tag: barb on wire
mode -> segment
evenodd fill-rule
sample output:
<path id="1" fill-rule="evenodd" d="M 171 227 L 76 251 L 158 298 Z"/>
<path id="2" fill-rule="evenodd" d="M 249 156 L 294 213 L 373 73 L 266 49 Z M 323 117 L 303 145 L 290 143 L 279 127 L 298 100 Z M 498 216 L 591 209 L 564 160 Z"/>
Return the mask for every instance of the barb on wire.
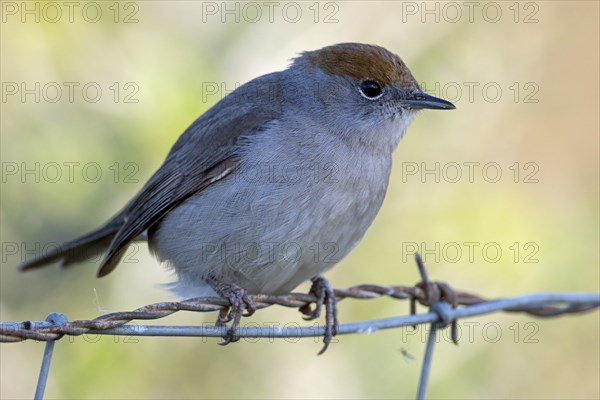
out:
<path id="1" fill-rule="evenodd" d="M 408 299 L 411 303 L 411 315 L 407 316 L 339 325 L 338 334 L 343 334 L 435 322 L 442 320 L 447 323 L 454 323 L 457 318 L 478 315 L 495 311 L 523 312 L 533 316 L 548 317 L 590 310 L 600 305 L 600 295 L 596 294 L 543 293 L 496 300 L 489 300 L 474 294 L 452 289 L 444 283 L 429 281 L 424 267 L 419 260 L 419 266 L 423 280 L 414 286 L 383 286 L 368 284 L 355 286 L 345 289 L 334 289 L 336 300 L 351 299 L 370 299 L 384 297 L 401 300 Z M 221 337 L 226 334 L 226 328 L 218 327 L 154 326 L 125 325 L 134 320 L 156 320 L 180 311 L 208 312 L 221 310 L 229 306 L 228 300 L 215 297 L 200 297 L 177 302 L 163 302 L 148 305 L 129 312 L 115 312 L 89 320 L 77 320 L 55 325 L 47 322 L 8 322 L 0 323 L 0 342 L 18 342 L 29 339 L 44 341 L 51 341 L 59 339 L 64 335 L 78 336 L 86 333 L 119 335 L 194 336 Z M 311 294 L 292 293 L 284 295 L 250 295 L 258 310 L 275 305 L 293 308 L 307 307 L 318 300 Z M 239 337 L 304 337 L 324 334 L 322 327 L 295 328 L 287 331 L 258 328 L 241 328 Z M 442 316 L 435 312 L 415 315 L 417 302 L 428 307 L 441 301 L 450 301 L 452 308 Z"/>

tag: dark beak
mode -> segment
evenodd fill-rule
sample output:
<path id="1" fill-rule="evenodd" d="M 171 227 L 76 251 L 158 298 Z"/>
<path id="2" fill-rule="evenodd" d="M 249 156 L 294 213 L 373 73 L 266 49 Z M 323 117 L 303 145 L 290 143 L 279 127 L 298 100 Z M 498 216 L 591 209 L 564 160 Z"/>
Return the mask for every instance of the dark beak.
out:
<path id="1" fill-rule="evenodd" d="M 410 96 L 410 98 L 403 100 L 404 106 L 414 109 L 432 109 L 447 110 L 456 108 L 451 102 L 429 95 L 423 92 L 419 92 Z"/>

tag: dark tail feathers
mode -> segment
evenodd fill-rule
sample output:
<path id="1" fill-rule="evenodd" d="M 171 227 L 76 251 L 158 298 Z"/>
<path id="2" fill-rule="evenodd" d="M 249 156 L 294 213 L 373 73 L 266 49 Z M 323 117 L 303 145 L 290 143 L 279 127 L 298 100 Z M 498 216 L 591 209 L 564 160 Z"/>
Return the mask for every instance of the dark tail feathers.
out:
<path id="1" fill-rule="evenodd" d="M 22 263 L 18 266 L 19 270 L 25 271 L 45 266 L 54 262 L 60 261 L 64 267 L 86 260 L 104 252 L 109 246 L 113 238 L 119 229 L 120 224 L 114 223 L 109 223 L 103 227 L 86 235 L 69 242 L 63 244 L 51 251 L 34 259 Z"/>

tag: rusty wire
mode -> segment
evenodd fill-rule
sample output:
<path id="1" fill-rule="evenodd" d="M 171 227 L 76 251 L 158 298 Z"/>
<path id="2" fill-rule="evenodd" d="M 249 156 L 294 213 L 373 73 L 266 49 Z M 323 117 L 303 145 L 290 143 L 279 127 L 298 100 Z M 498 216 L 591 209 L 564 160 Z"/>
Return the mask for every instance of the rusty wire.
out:
<path id="1" fill-rule="evenodd" d="M 29 339 L 41 341 L 51 341 L 59 339 L 64 335 L 78 336 L 90 332 L 95 332 L 118 328 L 135 320 L 156 320 L 180 311 L 207 312 L 220 310 L 229 306 L 227 300 L 215 297 L 200 297 L 177 302 L 163 302 L 151 304 L 128 312 L 115 312 L 92 319 L 71 321 L 56 325 L 45 322 L 34 322 L 30 321 L 7 323 L 0 323 L 0 343 L 17 342 Z M 334 289 L 337 301 L 345 299 L 371 299 L 385 297 L 401 300 L 410 300 L 429 307 L 442 299 L 440 290 L 427 291 L 427 286 L 420 283 L 415 286 L 383 286 L 368 284 L 355 286 L 345 289 Z M 542 304 L 538 302 L 503 309 L 510 312 L 522 312 L 534 316 L 547 317 L 586 311 L 600 306 L 598 301 L 584 302 L 576 302 L 562 306 L 551 304 Z M 258 309 L 276 305 L 293 308 L 313 305 L 316 299 L 313 295 L 297 293 L 283 295 L 252 295 L 251 297 Z M 455 305 L 468 306 L 490 302 L 490 300 L 468 292 L 453 290 Z M 443 283 L 434 282 L 433 287 L 444 287 Z"/>
<path id="2" fill-rule="evenodd" d="M 383 286 L 366 284 L 333 291 L 337 302 L 344 299 L 371 299 L 383 297 L 410 301 L 410 316 L 405 316 L 336 325 L 337 334 L 367 333 L 382 329 L 410 326 L 427 323 L 431 323 L 417 394 L 417 400 L 425 399 L 436 335 L 436 331 L 450 325 L 452 340 L 457 344 L 457 319 L 484 314 L 496 311 L 520 312 L 539 317 L 549 317 L 591 310 L 600 306 L 600 293 L 542 293 L 492 300 L 467 292 L 455 290 L 446 283 L 430 281 L 420 255 L 415 256 L 421 279 L 415 286 Z M 228 300 L 216 297 L 200 297 L 177 302 L 163 302 L 148 305 L 129 312 L 115 312 L 90 320 L 68 321 L 65 315 L 54 313 L 50 314 L 45 321 L 0 322 L 0 342 L 11 343 L 32 339 L 47 342 L 34 398 L 39 400 L 43 398 L 55 341 L 66 335 L 76 336 L 88 333 L 114 335 L 143 336 L 187 336 L 224 337 L 229 333 L 225 326 L 202 327 L 194 326 L 161 326 L 128 324 L 135 320 L 156 320 L 180 311 L 208 312 L 224 310 L 231 306 Z M 291 293 L 284 295 L 250 295 L 256 309 L 260 309 L 275 305 L 299 309 L 306 314 L 314 305 L 316 314 L 320 313 L 320 299 L 314 294 Z M 240 337 L 300 337 L 325 335 L 325 350 L 327 343 L 327 326 L 286 329 L 242 328 L 236 335 Z M 430 308 L 428 313 L 416 314 L 416 303 Z"/>

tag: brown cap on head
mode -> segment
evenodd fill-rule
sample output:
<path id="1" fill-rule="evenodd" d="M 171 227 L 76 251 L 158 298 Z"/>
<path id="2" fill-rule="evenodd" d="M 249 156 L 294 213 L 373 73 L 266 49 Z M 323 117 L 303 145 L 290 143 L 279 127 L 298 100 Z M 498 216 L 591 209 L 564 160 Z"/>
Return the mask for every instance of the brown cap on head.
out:
<path id="1" fill-rule="evenodd" d="M 408 68 L 398 56 L 379 46 L 356 43 L 341 43 L 313 51 L 304 52 L 299 59 L 306 59 L 309 64 L 333 75 L 346 76 L 360 80 L 368 79 L 376 81 L 382 85 L 396 84 L 418 90 L 419 86 Z"/>

